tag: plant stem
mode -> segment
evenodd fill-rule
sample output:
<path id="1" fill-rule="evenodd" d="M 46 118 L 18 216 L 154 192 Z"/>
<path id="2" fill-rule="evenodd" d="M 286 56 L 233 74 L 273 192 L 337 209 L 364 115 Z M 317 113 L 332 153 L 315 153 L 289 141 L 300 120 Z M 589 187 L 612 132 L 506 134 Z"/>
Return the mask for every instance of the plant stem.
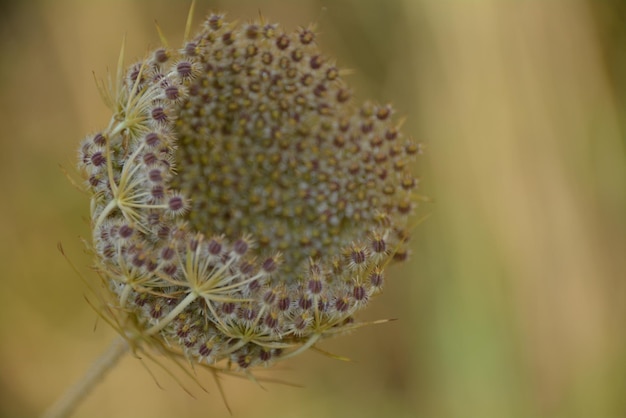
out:
<path id="1" fill-rule="evenodd" d="M 122 338 L 118 337 L 93 365 L 83 377 L 65 392 L 65 394 L 43 413 L 42 418 L 55 418 L 68 417 L 80 403 L 92 390 L 95 386 L 104 376 L 107 372 L 113 368 L 121 357 L 128 351 L 129 347 L 128 343 Z"/>

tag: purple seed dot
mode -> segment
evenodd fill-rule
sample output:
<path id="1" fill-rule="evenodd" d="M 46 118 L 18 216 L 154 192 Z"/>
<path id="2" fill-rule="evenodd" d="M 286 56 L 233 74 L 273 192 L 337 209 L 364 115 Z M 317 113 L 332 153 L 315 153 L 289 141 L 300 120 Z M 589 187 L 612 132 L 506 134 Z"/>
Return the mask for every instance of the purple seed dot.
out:
<path id="1" fill-rule="evenodd" d="M 145 263 L 145 258 L 142 256 L 144 255 L 138 255 L 133 258 L 132 263 L 135 267 L 142 267 Z"/>
<path id="2" fill-rule="evenodd" d="M 117 255 L 115 248 L 111 245 L 106 245 L 103 250 L 103 255 L 107 258 L 112 258 Z"/>
<path id="3" fill-rule="evenodd" d="M 322 282 L 319 280 L 314 280 L 316 279 L 312 280 L 309 280 L 308 284 L 308 288 L 311 293 L 315 294 L 319 294 L 322 290 Z"/>
<path id="4" fill-rule="evenodd" d="M 106 140 L 104 136 L 100 133 L 99 133 L 95 135 L 93 139 L 94 144 L 98 146 L 103 146 L 106 144 Z"/>
<path id="5" fill-rule="evenodd" d="M 383 107 L 385 108 L 380 108 L 376 113 L 376 117 L 380 120 L 384 120 L 388 118 L 391 113 L 390 109 L 387 107 Z"/>
<path id="6" fill-rule="evenodd" d="M 154 199 L 159 200 L 164 198 L 165 192 L 163 186 L 159 185 L 155 185 L 151 190 L 151 195 Z"/>
<path id="7" fill-rule="evenodd" d="M 184 208 L 184 202 L 181 196 L 174 196 L 169 200 L 168 205 L 170 210 L 174 212 L 178 212 Z"/>
<path id="8" fill-rule="evenodd" d="M 266 304 L 270 305 L 274 303 L 276 299 L 276 294 L 274 291 L 270 290 L 269 290 L 264 294 L 263 299 Z"/>
<path id="9" fill-rule="evenodd" d="M 381 287 L 383 283 L 383 276 L 382 274 L 377 272 L 373 272 L 369 277 L 370 282 L 373 287 Z"/>
<path id="10" fill-rule="evenodd" d="M 145 140 L 146 145 L 150 147 L 157 147 L 160 143 L 160 138 L 158 134 L 154 132 L 151 132 L 146 135 Z"/>
<path id="11" fill-rule="evenodd" d="M 163 181 L 163 178 L 160 170 L 158 169 L 154 169 L 149 172 L 149 178 L 152 182 L 159 183 Z"/>
<path id="12" fill-rule="evenodd" d="M 240 272 L 245 275 L 250 275 L 254 270 L 254 266 L 252 263 L 245 261 L 243 261 L 240 266 Z"/>
<path id="13" fill-rule="evenodd" d="M 406 261 L 408 258 L 408 252 L 404 251 L 397 251 L 394 255 L 393 259 L 396 261 Z"/>
<path id="14" fill-rule="evenodd" d="M 308 322 L 302 315 L 295 318 L 294 323 L 294 327 L 295 325 L 296 329 L 301 330 L 305 329 L 308 323 Z"/>
<path id="15" fill-rule="evenodd" d="M 349 90 L 345 89 L 341 89 L 337 92 L 337 96 L 336 97 L 338 102 L 343 103 L 349 100 L 351 96 L 351 94 Z"/>
<path id="16" fill-rule="evenodd" d="M 211 353 L 212 351 L 212 347 L 208 347 L 206 343 L 200 346 L 199 350 L 198 350 L 200 355 L 204 357 L 208 357 Z"/>
<path id="17" fill-rule="evenodd" d="M 268 257 L 262 264 L 262 269 L 269 273 L 270 273 L 276 270 L 278 266 L 275 260 L 271 257 Z"/>
<path id="18" fill-rule="evenodd" d="M 223 22 L 222 20 L 222 16 L 218 15 L 211 15 L 209 19 L 209 25 L 211 29 L 216 30 L 217 30 L 222 27 Z"/>
<path id="19" fill-rule="evenodd" d="M 150 314 L 152 318 L 157 319 L 161 317 L 162 313 L 161 305 L 157 304 L 156 305 L 152 307 Z"/>
<path id="20" fill-rule="evenodd" d="M 361 131 L 365 134 L 372 132 L 373 128 L 373 123 L 371 122 L 366 123 L 362 124 L 361 129 Z"/>
<path id="21" fill-rule="evenodd" d="M 290 308 L 291 304 L 290 298 L 285 295 L 280 298 L 277 305 L 279 310 L 284 311 L 288 310 Z"/>
<path id="22" fill-rule="evenodd" d="M 188 325 L 184 325 L 178 329 L 177 332 L 177 336 L 181 338 L 185 338 L 189 333 L 190 332 L 190 328 Z"/>
<path id="23" fill-rule="evenodd" d="M 222 250 L 222 246 L 219 242 L 214 239 L 211 239 L 208 244 L 208 250 L 210 254 L 215 256 L 220 254 Z"/>
<path id="24" fill-rule="evenodd" d="M 262 361 L 269 361 L 271 358 L 271 351 L 261 350 L 259 357 Z M 275 328 L 275 324 L 274 326 L 271 326 L 266 323 L 266 325 L 270 328 Z"/>
<path id="25" fill-rule="evenodd" d="M 139 75 L 139 68 L 136 68 L 132 70 L 129 77 L 130 77 L 130 79 L 133 83 L 136 82 L 137 79 Z"/>
<path id="26" fill-rule="evenodd" d="M 322 65 L 323 64 L 323 60 L 321 56 L 317 55 L 315 56 L 313 56 L 310 61 L 310 65 L 312 69 L 319 69 Z"/>
<path id="27" fill-rule="evenodd" d="M 185 78 L 189 78 L 192 74 L 192 65 L 190 62 L 184 61 L 182 62 L 181 62 L 177 65 L 176 70 L 180 77 Z"/>
<path id="28" fill-rule="evenodd" d="M 366 291 L 364 287 L 360 285 L 356 286 L 355 286 L 353 290 L 353 294 L 354 298 L 358 301 L 364 300 L 367 294 Z"/>
<path id="29" fill-rule="evenodd" d="M 343 312 L 347 311 L 349 307 L 349 303 L 347 299 L 348 298 L 343 297 L 338 299 L 337 300 L 335 304 L 336 309 L 341 312 Z"/>
<path id="30" fill-rule="evenodd" d="M 167 86 L 165 89 L 165 95 L 168 99 L 173 101 L 178 99 L 180 96 L 180 92 L 178 87 L 176 86 Z"/>
<path id="31" fill-rule="evenodd" d="M 281 50 L 282 50 L 286 49 L 289 45 L 290 42 L 288 36 L 284 35 L 281 35 L 276 41 L 276 46 Z"/>
<path id="32" fill-rule="evenodd" d="M 241 311 L 242 319 L 249 321 L 251 321 L 255 319 L 256 317 L 256 313 L 254 309 L 250 308 L 246 308 Z"/>
<path id="33" fill-rule="evenodd" d="M 298 302 L 299 307 L 306 310 L 312 307 L 312 301 L 311 299 L 304 296 L 301 296 Z"/>
<path id="34" fill-rule="evenodd" d="M 300 39 L 301 43 L 306 45 L 310 43 L 314 40 L 315 36 L 310 30 L 305 30 L 300 33 Z"/>
<path id="35" fill-rule="evenodd" d="M 140 294 L 138 294 L 135 298 L 135 304 L 138 306 L 144 306 L 147 301 L 147 295 L 144 293 Z"/>
<path id="36" fill-rule="evenodd" d="M 165 225 L 161 225 L 159 228 L 158 232 L 157 234 L 160 239 L 165 239 L 169 238 L 170 232 L 171 232 L 169 227 Z"/>
<path id="37" fill-rule="evenodd" d="M 361 264 L 365 262 L 366 258 L 364 251 L 360 250 L 353 250 L 351 254 L 351 258 L 354 263 L 357 264 Z"/>
<path id="38" fill-rule="evenodd" d="M 127 225 L 122 225 L 119 230 L 119 236 L 125 239 L 129 238 L 134 233 L 133 228 Z"/>
<path id="39" fill-rule="evenodd" d="M 271 329 L 275 329 L 278 325 L 278 317 L 275 313 L 271 313 L 266 316 L 264 321 L 263 321 L 267 327 Z"/>
<path id="40" fill-rule="evenodd" d="M 321 298 L 317 300 L 317 307 L 319 311 L 320 312 L 324 313 L 325 312 L 328 310 L 329 304 L 325 299 Z"/>
<path id="41" fill-rule="evenodd" d="M 390 128 L 392 129 L 387 130 L 385 134 L 385 138 L 390 141 L 396 139 L 398 134 L 398 131 L 394 128 Z"/>
<path id="42" fill-rule="evenodd" d="M 292 50 L 291 57 L 294 62 L 298 62 L 303 58 L 303 54 L 301 50 L 297 49 L 293 51 Z"/>
<path id="43" fill-rule="evenodd" d="M 91 157 L 91 161 L 94 166 L 98 167 L 104 165 L 106 162 L 106 158 L 103 154 L 102 152 L 95 152 Z"/>
<path id="44" fill-rule="evenodd" d="M 301 84 L 305 85 L 306 86 L 310 85 L 313 82 L 313 78 L 311 74 L 304 74 L 300 79 Z"/>
<path id="45" fill-rule="evenodd" d="M 83 156 L 83 160 L 85 163 L 85 159 L 88 159 L 89 157 L 88 155 L 91 149 L 92 145 L 86 142 L 82 145 L 81 150 L 81 155 Z"/>
<path id="46" fill-rule="evenodd" d="M 246 28 L 246 36 L 250 39 L 255 39 L 258 37 L 259 31 L 259 27 L 256 25 L 252 25 L 254 24 L 250 25 Z"/>
<path id="47" fill-rule="evenodd" d="M 159 49 L 155 51 L 155 60 L 160 63 L 162 63 L 166 62 L 169 58 L 169 56 L 166 50 L 164 49 Z"/>
<path id="48" fill-rule="evenodd" d="M 167 170 L 169 170 L 171 167 L 171 163 L 166 159 L 161 159 L 160 161 L 159 159 L 159 164 L 162 166 Z M 167 156 L 168 155 L 171 155 L 168 150 Z"/>
<path id="49" fill-rule="evenodd" d="M 196 43 L 192 42 L 190 42 L 186 44 L 185 49 L 185 53 L 190 56 L 195 56 L 196 54 L 196 50 L 197 46 Z"/>
<path id="50" fill-rule="evenodd" d="M 175 253 L 175 252 L 174 248 L 168 246 L 163 249 L 161 255 L 164 260 L 170 260 L 174 257 Z"/>
<path id="51" fill-rule="evenodd" d="M 235 304 L 231 302 L 227 302 L 223 304 L 221 308 L 222 312 L 226 314 L 231 314 L 234 312 L 235 308 Z"/>
<path id="52" fill-rule="evenodd" d="M 244 369 L 249 367 L 251 363 L 251 357 L 242 354 L 242 355 L 239 356 L 237 360 L 237 363 L 241 368 L 245 368 Z"/>
<path id="53" fill-rule="evenodd" d="M 233 248 L 234 252 L 241 256 L 245 254 L 249 247 L 248 243 L 244 240 L 243 239 L 239 239 L 233 244 Z"/>
<path id="54" fill-rule="evenodd" d="M 147 215 L 148 223 L 148 224 L 152 226 L 158 225 L 161 221 L 160 216 L 158 212 L 152 212 Z"/>
<path id="55" fill-rule="evenodd" d="M 386 251 L 386 245 L 385 241 L 381 238 L 380 239 L 376 239 L 372 242 L 372 246 L 373 250 L 377 253 L 382 253 Z"/>
<path id="56" fill-rule="evenodd" d="M 222 40 L 226 45 L 230 45 L 234 42 L 234 38 L 232 32 L 227 32 L 222 36 Z"/>
<path id="57" fill-rule="evenodd" d="M 327 87 L 323 84 L 319 84 L 315 87 L 314 92 L 314 93 L 317 97 L 321 97 L 325 96 L 327 89 Z"/>
<path id="58" fill-rule="evenodd" d="M 169 264 L 163 268 L 163 270 L 168 276 L 172 277 L 176 274 L 178 269 L 176 265 L 174 264 Z"/>
<path id="59" fill-rule="evenodd" d="M 167 121 L 167 116 L 164 109 L 161 107 L 155 107 L 151 112 L 152 118 L 158 122 L 162 123 Z"/>
<path id="60" fill-rule="evenodd" d="M 157 161 L 157 157 L 152 153 L 146 153 L 143 157 L 144 164 L 148 165 L 152 165 L 156 163 Z"/>

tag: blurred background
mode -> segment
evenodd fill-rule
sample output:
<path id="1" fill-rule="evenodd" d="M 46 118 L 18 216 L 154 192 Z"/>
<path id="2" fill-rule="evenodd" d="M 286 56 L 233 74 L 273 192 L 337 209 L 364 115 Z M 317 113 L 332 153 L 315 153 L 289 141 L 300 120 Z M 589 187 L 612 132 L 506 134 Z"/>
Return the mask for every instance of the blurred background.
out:
<path id="1" fill-rule="evenodd" d="M 422 180 L 422 192 L 433 199 L 418 210 L 429 218 L 415 230 L 410 262 L 394 268 L 385 292 L 361 318 L 399 318 L 395 322 L 363 329 L 348 337 L 324 343 L 323 348 L 355 360 L 348 364 L 311 352 L 259 374 L 300 384 L 305 388 L 225 379 L 226 395 L 237 417 L 626 417 L 626 7 L 622 1 L 390 0 L 198 1 L 195 24 L 210 10 L 228 11 L 230 19 L 249 20 L 261 14 L 290 30 L 317 21 L 321 47 L 343 67 L 356 70 L 348 80 L 360 98 L 392 103 L 406 119 L 405 130 L 428 146 L 415 168 Z M 169 0 L 13 1 L 0 1 L 0 267 L 0 417 L 31 417 L 37 415 L 86 370 L 115 336 L 85 302 L 86 287 L 57 250 L 57 242 L 88 280 L 96 281 L 80 237 L 88 237 L 88 198 L 71 185 L 60 166 L 73 173 L 78 141 L 107 123 L 110 114 L 98 96 L 91 71 L 101 76 L 116 64 L 122 37 L 126 33 L 128 64 L 160 42 L 153 23 L 156 19 L 173 45 L 181 41 L 189 2 Z M 209 395 L 183 378 L 194 399 L 156 365 L 127 356 L 76 412 L 76 417 L 227 417 L 228 413 L 209 374 L 201 374 Z"/>

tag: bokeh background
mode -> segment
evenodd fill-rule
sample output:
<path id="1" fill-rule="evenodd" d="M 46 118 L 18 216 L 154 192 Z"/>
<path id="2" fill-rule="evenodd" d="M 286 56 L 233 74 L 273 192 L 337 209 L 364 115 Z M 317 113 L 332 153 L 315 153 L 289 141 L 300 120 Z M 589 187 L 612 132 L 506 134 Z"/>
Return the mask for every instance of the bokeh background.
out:
<path id="1" fill-rule="evenodd" d="M 415 230 L 411 261 L 394 269 L 384 295 L 364 314 L 364 319 L 399 318 L 394 322 L 364 329 L 350 336 L 324 343 L 323 348 L 354 359 L 348 364 L 310 352 L 262 374 L 305 386 L 265 385 L 229 378 L 223 382 L 235 417 L 625 417 L 626 413 L 626 11 L 623 1 L 391 0 L 301 0 L 219 1 L 199 0 L 195 24 L 209 10 L 226 10 L 231 19 L 248 20 L 262 14 L 290 29 L 317 21 L 322 48 L 342 66 L 356 70 L 349 81 L 360 98 L 392 103 L 406 119 L 405 130 L 428 146 L 416 166 L 423 193 L 432 199 L 418 210 L 429 218 Z M 141 56 L 159 40 L 153 24 L 156 18 L 172 44 L 181 41 L 189 2 L 169 0 L 1 1 L 0 11 L 0 417 L 36 416 L 79 377 L 115 336 L 84 301 L 88 290 L 57 250 L 58 242 L 87 279 L 96 281 L 80 238 L 88 236 L 88 199 L 71 185 L 60 166 L 73 173 L 77 144 L 84 135 L 106 124 L 110 115 L 100 99 L 91 75 L 115 67 L 123 34 L 127 35 L 127 63 Z M 228 413 L 209 374 L 201 374 L 209 395 L 183 378 L 194 399 L 156 365 L 127 356 L 76 412 L 77 417 L 227 417 Z"/>

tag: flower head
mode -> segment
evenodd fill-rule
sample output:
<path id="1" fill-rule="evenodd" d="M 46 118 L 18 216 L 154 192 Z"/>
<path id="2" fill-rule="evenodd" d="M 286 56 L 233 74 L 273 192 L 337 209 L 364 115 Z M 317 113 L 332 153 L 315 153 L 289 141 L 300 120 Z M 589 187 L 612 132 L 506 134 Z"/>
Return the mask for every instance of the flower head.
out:
<path id="1" fill-rule="evenodd" d="M 221 14 L 209 15 L 198 34 L 179 49 L 161 47 L 125 71 L 120 68 L 117 87 L 105 94 L 114 114 L 108 127 L 82 141 L 79 160 L 92 196 L 91 216 L 97 267 L 106 282 L 115 314 L 130 320 L 137 334 L 192 359 L 212 365 L 225 359 L 242 369 L 298 354 L 322 339 L 355 328 L 353 316 L 382 290 L 384 268 L 396 258 L 406 257 L 407 218 L 413 210 L 416 181 L 408 167 L 420 147 L 401 133 L 390 106 L 355 105 L 336 65 L 321 53 L 309 27 L 288 34 L 277 25 L 261 21 L 239 25 L 227 23 Z"/>

